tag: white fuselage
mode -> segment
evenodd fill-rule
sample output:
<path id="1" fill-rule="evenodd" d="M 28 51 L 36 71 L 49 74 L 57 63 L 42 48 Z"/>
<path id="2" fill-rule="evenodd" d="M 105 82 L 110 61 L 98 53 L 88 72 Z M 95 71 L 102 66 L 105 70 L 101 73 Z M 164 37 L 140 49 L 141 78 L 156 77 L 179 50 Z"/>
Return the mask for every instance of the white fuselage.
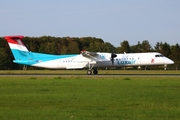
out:
<path id="1" fill-rule="evenodd" d="M 111 59 L 110 61 L 111 55 L 111 53 L 97 53 L 96 57 L 86 57 L 81 54 L 70 57 L 62 58 L 44 62 L 40 60 L 41 61 L 36 64 L 31 65 L 34 66 L 47 68 L 62 69 L 77 69 L 86 68 L 92 66 L 96 68 L 103 67 L 113 67 L 132 66 L 141 66 L 158 65 L 162 65 L 173 64 L 174 62 L 168 58 L 159 53 L 154 52 L 152 53 L 137 53 L 119 54 L 115 54 L 118 56 L 114 58 L 114 60 L 113 65 Z"/>

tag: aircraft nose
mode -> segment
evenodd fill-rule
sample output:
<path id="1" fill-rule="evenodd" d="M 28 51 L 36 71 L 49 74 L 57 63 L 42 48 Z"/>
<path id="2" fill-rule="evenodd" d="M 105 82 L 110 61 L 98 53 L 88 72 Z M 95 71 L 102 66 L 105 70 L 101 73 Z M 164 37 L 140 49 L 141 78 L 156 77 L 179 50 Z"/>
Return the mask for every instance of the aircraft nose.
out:
<path id="1" fill-rule="evenodd" d="M 170 59 L 167 58 L 165 61 L 166 64 L 174 64 L 174 61 Z"/>
<path id="2" fill-rule="evenodd" d="M 170 60 L 170 64 L 174 64 L 174 61 Z"/>

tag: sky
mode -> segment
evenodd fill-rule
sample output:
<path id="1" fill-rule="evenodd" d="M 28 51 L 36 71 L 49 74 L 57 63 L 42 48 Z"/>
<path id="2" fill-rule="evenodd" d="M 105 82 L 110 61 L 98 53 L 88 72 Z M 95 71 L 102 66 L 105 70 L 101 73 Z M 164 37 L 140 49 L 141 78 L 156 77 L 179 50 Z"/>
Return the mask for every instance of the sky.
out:
<path id="1" fill-rule="evenodd" d="M 171 45 L 180 44 L 180 0 L 1 0 L 0 9 L 0 37 L 8 35 L 22 35 L 32 37 L 48 36 L 63 37 L 92 37 L 101 38 L 104 42 L 108 42 L 115 46 L 115 47 L 119 47 L 121 42 L 127 40 L 130 45 L 136 45 L 139 41 L 148 40 L 153 48 L 157 42 L 166 42 Z"/>

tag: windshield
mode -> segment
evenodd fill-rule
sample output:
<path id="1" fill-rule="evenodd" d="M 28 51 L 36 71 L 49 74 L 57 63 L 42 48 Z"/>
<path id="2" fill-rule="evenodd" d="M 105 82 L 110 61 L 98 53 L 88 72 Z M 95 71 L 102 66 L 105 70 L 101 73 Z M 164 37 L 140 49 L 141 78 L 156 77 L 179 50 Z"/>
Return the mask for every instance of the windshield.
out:
<path id="1" fill-rule="evenodd" d="M 159 55 L 155 55 L 155 57 L 165 57 L 161 54 L 157 54 Z"/>

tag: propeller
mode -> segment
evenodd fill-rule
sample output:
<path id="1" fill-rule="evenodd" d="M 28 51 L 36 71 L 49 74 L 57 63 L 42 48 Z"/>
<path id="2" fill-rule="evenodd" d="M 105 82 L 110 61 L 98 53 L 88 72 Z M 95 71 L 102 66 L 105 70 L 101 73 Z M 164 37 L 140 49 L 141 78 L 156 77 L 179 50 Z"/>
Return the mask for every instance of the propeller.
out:
<path id="1" fill-rule="evenodd" d="M 114 58 L 118 56 L 114 53 L 114 49 L 112 49 L 111 58 L 112 63 L 114 66 Z"/>

